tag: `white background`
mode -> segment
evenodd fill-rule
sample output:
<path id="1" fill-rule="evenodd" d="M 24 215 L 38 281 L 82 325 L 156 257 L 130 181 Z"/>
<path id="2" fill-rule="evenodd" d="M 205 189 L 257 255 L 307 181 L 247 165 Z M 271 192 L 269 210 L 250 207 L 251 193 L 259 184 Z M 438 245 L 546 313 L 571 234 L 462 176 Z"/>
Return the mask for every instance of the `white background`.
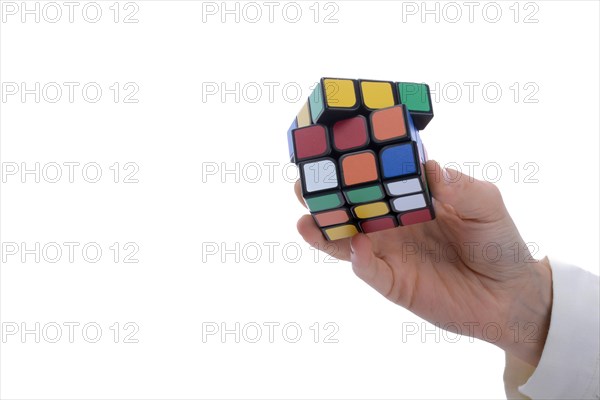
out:
<path id="1" fill-rule="evenodd" d="M 0 123 L 3 178 L 1 196 L 1 320 L 0 397 L 5 398 L 402 398 L 503 398 L 503 353 L 492 345 L 437 331 L 410 313 L 390 303 L 356 278 L 347 263 L 330 262 L 301 241 L 294 225 L 303 212 L 292 191 L 293 169 L 286 169 L 286 129 L 302 105 L 293 88 L 301 87 L 303 100 L 320 76 L 426 82 L 437 92 L 434 96 L 435 118 L 422 134 L 431 158 L 466 169 L 469 163 L 479 163 L 474 175 L 496 181 L 497 166 L 502 174 L 497 183 L 524 238 L 538 248 L 536 258 L 547 254 L 598 273 L 598 91 L 599 7 L 596 1 L 558 1 L 477 3 L 471 21 L 465 3 L 426 3 L 435 13 L 424 15 L 422 2 L 337 1 L 330 4 L 299 1 L 301 19 L 293 24 L 294 10 L 279 2 L 270 23 L 267 4 L 257 2 L 263 18 L 252 24 L 256 9 L 238 2 L 238 12 L 221 21 L 222 4 L 192 1 L 97 2 L 103 13 L 95 24 L 82 17 L 83 1 L 74 10 L 73 23 L 61 1 L 62 20 L 51 24 L 56 11 L 39 3 L 40 21 L 13 8 L 3 0 L 0 48 L 0 79 L 3 84 Z M 203 337 L 203 329 L 225 323 L 230 330 L 240 323 L 239 344 L 234 334 Z M 102 87 L 102 96 L 95 104 L 83 98 L 81 88 L 92 81 Z M 89 243 L 102 249 L 100 261 L 93 263 L 82 258 L 82 247 Z M 6 94 L 23 82 L 29 90 L 40 82 L 40 102 L 33 95 Z M 98 183 L 88 183 L 95 170 L 82 177 L 82 165 L 97 162 L 103 174 Z M 23 247 L 47 246 L 39 261 L 23 252 Z M 289 343 L 296 331 L 281 332 L 286 322 L 303 329 L 298 343 Z M 90 323 L 102 327 L 102 336 L 95 344 L 93 327 L 83 336 L 82 327 Z M 33 174 L 21 176 L 21 166 L 32 168 L 40 162 L 40 183 Z M 222 84 L 234 91 L 224 97 L 206 91 Z M 71 184 L 65 162 L 80 162 Z M 64 242 L 79 242 L 71 263 Z M 62 179 L 52 184 L 54 162 L 62 166 Z M 60 244 L 64 254 L 55 264 L 52 243 Z M 136 342 L 126 344 L 125 335 L 137 325 Z M 136 183 L 124 183 L 125 176 L 137 166 Z M 34 330 L 40 324 L 39 344 L 33 332 L 21 337 L 21 328 Z M 64 89 L 56 104 L 52 86 L 54 81 Z M 278 323 L 270 344 L 266 323 Z M 262 338 L 253 344 L 255 324 L 262 326 Z M 123 101 L 136 86 L 136 104 Z M 72 103 L 65 82 L 76 82 Z M 62 326 L 62 337 L 54 344 L 55 324 Z M 123 18 L 133 11 L 138 23 L 124 23 Z M 73 343 L 69 342 L 68 322 L 75 323 Z M 116 104 L 111 86 L 117 81 L 120 89 Z M 134 264 L 123 259 L 137 247 Z M 117 161 L 121 173 L 116 182 L 113 167 Z M 88 6 L 87 19 L 94 18 L 94 9 Z M 115 343 L 115 322 L 121 332 Z M 120 249 L 115 263 L 114 242 Z M 239 248 L 236 255 L 221 251 Z"/>

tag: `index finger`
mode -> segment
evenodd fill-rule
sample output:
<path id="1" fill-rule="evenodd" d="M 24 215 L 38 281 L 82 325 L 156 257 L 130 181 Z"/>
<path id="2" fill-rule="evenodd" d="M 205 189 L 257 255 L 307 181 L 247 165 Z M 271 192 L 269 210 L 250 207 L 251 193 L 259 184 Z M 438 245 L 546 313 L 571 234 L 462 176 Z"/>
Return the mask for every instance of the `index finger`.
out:
<path id="1" fill-rule="evenodd" d="M 300 180 L 297 180 L 294 187 L 295 193 L 298 199 L 302 205 L 306 208 L 308 208 L 307 207 L 304 200 L 302 195 L 301 184 Z"/>

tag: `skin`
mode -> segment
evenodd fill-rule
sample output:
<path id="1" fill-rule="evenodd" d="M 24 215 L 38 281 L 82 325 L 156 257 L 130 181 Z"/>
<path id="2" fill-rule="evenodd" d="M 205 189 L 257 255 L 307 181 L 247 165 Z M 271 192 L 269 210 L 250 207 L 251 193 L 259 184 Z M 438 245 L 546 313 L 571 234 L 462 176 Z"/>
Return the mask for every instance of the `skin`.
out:
<path id="1" fill-rule="evenodd" d="M 491 183 L 477 180 L 452 169 L 443 169 L 434 161 L 428 161 L 425 168 L 429 185 L 434 198 L 435 220 L 423 223 L 367 234 L 358 234 L 351 238 L 330 242 L 326 240 L 310 215 L 304 215 L 297 223 L 298 231 L 307 243 L 341 260 L 350 261 L 355 274 L 389 300 L 409 310 L 427 321 L 454 332 L 458 332 L 493 343 L 510 354 L 533 366 L 537 366 L 544 346 L 549 326 L 552 303 L 552 279 L 548 259 L 537 260 L 532 257 L 508 212 L 497 187 Z M 295 183 L 296 194 L 303 205 L 299 182 Z"/>

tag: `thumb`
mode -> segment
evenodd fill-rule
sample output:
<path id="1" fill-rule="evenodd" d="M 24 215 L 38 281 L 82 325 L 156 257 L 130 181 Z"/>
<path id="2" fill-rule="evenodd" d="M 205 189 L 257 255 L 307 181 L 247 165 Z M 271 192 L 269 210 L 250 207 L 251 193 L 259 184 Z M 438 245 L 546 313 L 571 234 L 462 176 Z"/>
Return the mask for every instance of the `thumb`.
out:
<path id="1" fill-rule="evenodd" d="M 451 205 L 456 211 L 462 219 L 476 219 L 492 221 L 505 215 L 506 211 L 500 192 L 494 184 L 476 179 L 459 171 L 450 168 L 442 169 L 440 165 L 435 161 L 430 160 L 425 165 L 427 180 L 433 196 L 437 201 Z"/>
<path id="2" fill-rule="evenodd" d="M 350 242 L 351 252 L 351 261 L 354 273 L 360 278 L 384 296 L 389 298 L 394 282 L 394 276 L 391 267 L 385 262 L 374 254 L 371 241 L 367 235 L 363 234 L 358 234 L 353 236 Z"/>

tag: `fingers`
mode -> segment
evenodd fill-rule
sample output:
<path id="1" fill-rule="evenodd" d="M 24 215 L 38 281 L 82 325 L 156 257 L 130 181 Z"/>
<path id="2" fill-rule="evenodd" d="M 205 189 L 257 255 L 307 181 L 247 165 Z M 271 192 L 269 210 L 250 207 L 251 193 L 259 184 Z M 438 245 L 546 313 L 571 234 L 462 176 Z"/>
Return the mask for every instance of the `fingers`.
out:
<path id="1" fill-rule="evenodd" d="M 394 274 L 391 267 L 384 261 L 376 256 L 373 251 L 372 243 L 368 236 L 364 234 L 357 234 L 351 240 L 351 260 L 353 269 L 356 275 L 384 296 L 389 298 L 394 284 Z"/>
<path id="2" fill-rule="evenodd" d="M 462 219 L 479 219 L 487 221 L 492 221 L 505 215 L 506 210 L 500 193 L 496 186 L 489 182 L 481 181 L 453 169 L 442 169 L 437 162 L 431 160 L 427 162 L 425 167 L 427 176 L 427 180 L 434 198 L 438 201 L 451 205 L 456 211 Z"/>
<path id="3" fill-rule="evenodd" d="M 302 205 L 306 208 L 306 205 L 302 195 L 301 183 L 300 180 L 297 180 L 294 187 L 295 193 L 298 199 Z"/>
<path id="4" fill-rule="evenodd" d="M 327 241 L 313 219 L 311 215 L 304 215 L 298 220 L 297 227 L 299 233 L 307 243 L 315 248 L 341 260 L 348 261 L 350 260 L 350 239 L 344 239 L 333 241 Z"/>

